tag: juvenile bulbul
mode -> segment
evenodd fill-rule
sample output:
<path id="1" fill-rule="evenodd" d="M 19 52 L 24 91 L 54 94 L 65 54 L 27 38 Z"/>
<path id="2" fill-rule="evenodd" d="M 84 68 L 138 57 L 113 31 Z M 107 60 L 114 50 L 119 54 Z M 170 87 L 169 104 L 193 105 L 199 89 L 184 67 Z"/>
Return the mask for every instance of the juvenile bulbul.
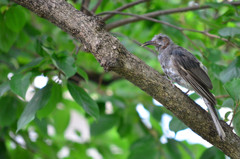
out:
<path id="1" fill-rule="evenodd" d="M 155 46 L 158 53 L 158 59 L 160 63 L 165 74 L 174 82 L 190 90 L 193 90 L 202 97 L 209 110 L 219 136 L 223 141 L 226 136 L 224 131 L 219 121 L 217 113 L 214 107 L 216 104 L 216 100 L 213 94 L 209 90 L 213 89 L 212 83 L 207 73 L 207 69 L 194 55 L 187 50 L 173 43 L 173 41 L 167 36 L 162 34 L 158 34 L 153 37 L 151 41 L 146 42 L 141 46 L 151 45 Z"/>

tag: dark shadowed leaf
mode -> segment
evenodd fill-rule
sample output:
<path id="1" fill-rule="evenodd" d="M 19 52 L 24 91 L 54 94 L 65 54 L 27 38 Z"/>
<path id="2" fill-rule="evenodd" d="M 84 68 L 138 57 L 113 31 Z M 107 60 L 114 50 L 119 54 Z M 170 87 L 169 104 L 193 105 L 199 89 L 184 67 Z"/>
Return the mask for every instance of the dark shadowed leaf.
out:
<path id="1" fill-rule="evenodd" d="M 67 87 L 68 85 L 68 89 L 71 95 L 76 102 L 81 106 L 82 106 L 85 111 L 90 115 L 97 119 L 99 115 L 99 110 L 98 106 L 94 100 L 86 93 L 83 89 L 76 85 L 71 82 L 68 82 Z"/>
<path id="2" fill-rule="evenodd" d="M 62 86 L 60 84 L 54 83 L 53 84 L 51 91 L 52 92 L 49 100 L 47 104 L 41 109 L 37 112 L 37 115 L 39 119 L 41 119 L 48 116 L 56 107 L 59 102 L 60 104 L 62 97 Z"/>
<path id="3" fill-rule="evenodd" d="M 74 75 L 76 72 L 77 71 L 75 66 L 74 65 L 74 58 L 71 56 L 56 56 L 55 54 L 52 56 L 54 65 L 58 68 L 63 71 L 67 78 L 68 78 Z"/>
<path id="4" fill-rule="evenodd" d="M 174 131 L 175 133 L 181 130 L 188 128 L 184 123 L 177 118 L 175 117 L 174 116 L 170 122 L 169 126 L 170 130 Z"/>
<path id="5" fill-rule="evenodd" d="M 18 121 L 17 127 L 17 131 L 19 131 L 21 129 L 31 121 L 33 120 L 37 111 L 47 104 L 51 95 L 51 88 L 52 86 L 53 85 L 49 84 L 43 88 L 35 93 L 35 94 L 31 100 L 26 106 Z"/>
<path id="6" fill-rule="evenodd" d="M 199 159 L 225 159 L 225 157 L 224 153 L 220 151 L 220 150 L 215 147 L 211 147 L 211 148 L 206 149 L 201 156 L 201 158 Z"/>
<path id="7" fill-rule="evenodd" d="M 131 145 L 130 150 L 130 154 L 128 158 L 129 159 L 157 159 L 159 158 L 158 153 L 157 146 L 154 140 L 151 136 L 146 136 L 136 141 Z"/>
<path id="8" fill-rule="evenodd" d="M 116 125 L 118 121 L 118 117 L 115 115 L 101 115 L 103 116 L 99 116 L 101 117 L 91 125 L 91 135 L 99 135 L 105 132 L 110 129 L 115 125 Z"/>
<path id="9" fill-rule="evenodd" d="M 17 107 L 21 106 L 20 105 L 20 104 L 17 99 L 16 99 L 11 96 L 5 96 L 0 99 L 0 127 L 8 126 L 12 124 L 12 123 L 16 121 L 17 115 Z"/>
<path id="10" fill-rule="evenodd" d="M 166 145 L 167 149 L 169 152 L 169 156 L 172 156 L 169 158 L 174 158 L 175 159 L 175 158 L 179 159 L 183 159 L 183 156 L 182 156 L 180 151 L 178 147 L 176 146 L 178 146 L 178 142 L 172 139 L 168 139 L 168 141 Z"/>
<path id="11" fill-rule="evenodd" d="M 30 83 L 30 79 L 32 75 L 32 73 L 30 72 L 24 75 L 20 74 L 16 74 L 11 78 L 10 83 L 11 90 L 16 94 L 22 97 L 23 98 L 25 98 L 25 95 Z"/>
<path id="12" fill-rule="evenodd" d="M 86 72 L 80 68 L 77 68 L 77 72 L 83 77 L 85 81 L 88 81 L 88 76 Z"/>
<path id="13" fill-rule="evenodd" d="M 233 121 L 233 125 L 234 129 L 239 136 L 240 134 L 240 112 L 237 112 L 234 117 Z"/>
<path id="14" fill-rule="evenodd" d="M 10 88 L 9 82 L 5 82 L 1 84 L 0 87 L 0 97 L 6 92 L 11 89 Z"/>

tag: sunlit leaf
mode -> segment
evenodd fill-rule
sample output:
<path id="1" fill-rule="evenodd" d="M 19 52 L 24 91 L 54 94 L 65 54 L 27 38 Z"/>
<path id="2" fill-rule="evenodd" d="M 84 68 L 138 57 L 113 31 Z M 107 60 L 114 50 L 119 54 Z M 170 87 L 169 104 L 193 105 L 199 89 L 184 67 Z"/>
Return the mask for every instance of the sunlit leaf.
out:
<path id="1" fill-rule="evenodd" d="M 240 78 L 236 78 L 238 79 L 234 79 L 224 84 L 224 87 L 232 98 L 238 101 L 240 100 Z"/>
<path id="2" fill-rule="evenodd" d="M 4 19 L 8 28 L 15 32 L 17 32 L 21 31 L 25 24 L 27 19 L 26 18 L 24 8 L 20 6 L 14 6 L 12 7 L 7 11 L 5 15 L 5 19 Z"/>
<path id="3" fill-rule="evenodd" d="M 240 57 L 237 57 L 229 66 L 220 73 L 219 77 L 222 82 L 225 83 L 233 79 L 234 78 L 240 77 Z"/>

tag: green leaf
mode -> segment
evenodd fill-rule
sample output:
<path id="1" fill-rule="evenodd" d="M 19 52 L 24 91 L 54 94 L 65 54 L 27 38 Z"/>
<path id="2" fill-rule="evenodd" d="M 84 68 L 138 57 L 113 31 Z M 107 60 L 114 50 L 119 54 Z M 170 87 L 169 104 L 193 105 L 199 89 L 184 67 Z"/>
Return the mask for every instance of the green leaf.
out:
<path id="1" fill-rule="evenodd" d="M 60 104 L 62 97 L 62 86 L 56 83 L 53 83 L 53 85 L 51 91 L 52 92 L 49 100 L 47 104 L 41 109 L 37 112 L 37 116 L 40 120 L 41 119 L 48 116 L 56 107 L 59 102 Z"/>
<path id="2" fill-rule="evenodd" d="M 181 130 L 188 128 L 184 123 L 177 118 L 175 117 L 173 117 L 169 125 L 170 130 L 174 131 L 175 133 Z"/>
<path id="3" fill-rule="evenodd" d="M 239 101 L 240 99 L 240 78 L 236 78 L 238 79 L 234 79 L 224 84 L 224 87 L 229 94 L 234 100 Z"/>
<path id="4" fill-rule="evenodd" d="M 8 52 L 9 50 L 10 49 L 17 38 L 17 33 L 16 33 L 12 31 L 8 28 L 7 27 L 3 19 L 2 13 L 1 15 L 0 13 L 0 50 L 2 50 L 4 52 Z"/>
<path id="5" fill-rule="evenodd" d="M 52 57 L 54 65 L 58 68 L 63 71 L 67 78 L 68 78 L 72 76 L 76 73 L 76 67 L 74 65 L 75 61 L 73 57 L 71 56 L 60 56 L 60 57 L 54 54 Z"/>
<path id="6" fill-rule="evenodd" d="M 156 159 L 160 157 L 158 154 L 157 146 L 154 140 L 151 136 L 145 136 L 145 137 L 138 140 L 133 143 L 130 148 L 130 154 L 128 158 L 129 159 Z"/>
<path id="7" fill-rule="evenodd" d="M 20 32 L 24 26 L 26 22 L 27 18 L 26 20 L 25 12 L 24 8 L 18 5 L 19 6 L 13 6 L 6 12 L 5 17 L 5 21 L 8 28 L 15 32 Z"/>
<path id="8" fill-rule="evenodd" d="M 224 101 L 222 105 L 222 107 L 228 107 L 233 109 L 234 107 L 234 102 L 232 98 L 229 98 L 225 100 Z"/>
<path id="9" fill-rule="evenodd" d="M 80 75 L 81 76 L 83 77 L 85 81 L 88 81 L 88 76 L 86 72 L 80 68 L 78 66 L 77 71 Z"/>
<path id="10" fill-rule="evenodd" d="M 30 72 L 24 75 L 20 74 L 16 74 L 11 78 L 10 83 L 11 90 L 16 94 L 22 97 L 23 98 L 25 98 L 25 95 L 30 83 L 30 79 L 32 75 L 32 73 Z"/>
<path id="11" fill-rule="evenodd" d="M 57 134 L 62 135 L 64 135 L 64 133 L 66 129 L 69 124 L 70 117 L 70 113 L 69 108 L 68 110 L 65 106 L 63 109 L 56 109 L 58 110 L 54 111 L 53 116 L 54 122 L 54 126 Z"/>
<path id="12" fill-rule="evenodd" d="M 220 30 L 219 29 L 219 33 L 221 36 L 228 37 L 234 37 L 236 35 L 240 35 L 240 28 L 227 27 L 225 28 L 224 28 Z"/>
<path id="13" fill-rule="evenodd" d="M 168 141 L 166 145 L 167 149 L 169 152 L 169 154 L 171 157 L 172 158 L 182 159 L 183 157 L 181 154 L 181 153 L 178 147 L 176 146 L 178 146 L 178 142 L 172 139 L 168 139 Z"/>
<path id="14" fill-rule="evenodd" d="M 240 133 L 240 112 L 237 112 L 234 117 L 233 122 L 233 126 L 235 131 L 238 135 L 239 137 Z"/>
<path id="15" fill-rule="evenodd" d="M 36 67 L 43 61 L 43 58 L 39 57 L 37 58 L 36 58 L 29 63 L 25 65 L 17 70 L 16 71 L 15 73 L 19 73 L 27 70 L 28 69 Z"/>
<path id="16" fill-rule="evenodd" d="M 81 88 L 78 86 L 70 82 L 68 82 L 67 87 L 68 85 L 68 89 L 71 95 L 76 102 L 81 106 L 82 106 L 85 111 L 90 115 L 97 119 L 99 116 L 99 110 L 98 106 L 94 100 Z"/>
<path id="17" fill-rule="evenodd" d="M 0 99 L 0 127 L 9 126 L 14 123 L 17 117 L 17 109 L 20 105 L 20 103 L 16 100 L 18 99 L 16 99 L 11 96 L 5 96 Z"/>
<path id="18" fill-rule="evenodd" d="M 4 95 L 3 94 L 9 90 L 10 88 L 9 82 L 8 81 L 3 83 L 0 85 L 0 97 Z"/>
<path id="19" fill-rule="evenodd" d="M 26 106 L 18 121 L 17 126 L 17 131 L 19 131 L 21 129 L 31 121 L 33 120 L 37 111 L 47 104 L 51 95 L 51 89 L 52 85 L 49 84 L 43 88 L 35 93 L 35 94 L 31 100 Z"/>
<path id="20" fill-rule="evenodd" d="M 104 115 L 100 116 L 100 117 L 97 122 L 96 120 L 94 123 L 93 122 L 90 129 L 91 131 L 91 135 L 96 136 L 94 135 L 99 135 L 105 132 L 110 129 L 115 125 L 118 123 L 118 118 L 117 116 L 113 114 L 114 115 Z"/>
<path id="21" fill-rule="evenodd" d="M 210 148 L 205 150 L 201 156 L 201 158 L 199 159 L 225 159 L 225 157 L 224 153 L 220 151 L 220 150 L 213 146 L 213 147 Z"/>
<path id="22" fill-rule="evenodd" d="M 3 159 L 9 159 L 10 158 L 8 154 L 8 151 L 6 145 L 6 141 L 5 143 L 3 138 L 1 142 L 0 140 L 0 158 Z"/>
<path id="23" fill-rule="evenodd" d="M 222 82 L 225 83 L 233 79 L 234 78 L 236 78 L 240 77 L 240 57 L 237 57 L 229 66 L 220 73 L 219 77 Z"/>
<path id="24" fill-rule="evenodd" d="M 162 128 L 161 127 L 159 123 L 160 122 L 155 119 L 157 118 L 155 118 L 151 116 L 150 115 L 150 120 L 152 127 L 152 128 L 158 132 L 159 136 L 162 136 L 163 134 Z"/>

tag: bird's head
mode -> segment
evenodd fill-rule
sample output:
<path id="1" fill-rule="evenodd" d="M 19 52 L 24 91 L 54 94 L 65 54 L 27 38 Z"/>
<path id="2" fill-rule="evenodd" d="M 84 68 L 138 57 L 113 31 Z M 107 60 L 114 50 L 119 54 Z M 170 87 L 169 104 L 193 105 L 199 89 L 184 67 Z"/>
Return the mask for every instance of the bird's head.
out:
<path id="1" fill-rule="evenodd" d="M 160 33 L 161 34 L 156 35 L 151 39 L 153 40 L 148 41 L 141 45 L 144 46 L 151 45 L 155 46 L 158 51 L 166 48 L 172 43 L 171 39 L 169 37 L 165 35 Z"/>

